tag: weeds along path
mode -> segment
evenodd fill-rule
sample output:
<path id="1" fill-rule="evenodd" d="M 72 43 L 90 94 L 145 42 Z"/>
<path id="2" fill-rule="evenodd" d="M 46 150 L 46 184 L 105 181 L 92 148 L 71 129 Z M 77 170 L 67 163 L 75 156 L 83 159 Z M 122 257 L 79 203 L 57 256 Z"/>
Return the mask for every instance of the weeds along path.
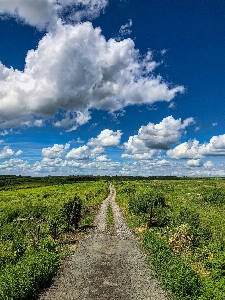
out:
<path id="1" fill-rule="evenodd" d="M 109 196 L 103 202 L 94 223 L 95 229 L 78 247 L 76 251 L 67 262 L 63 270 L 54 281 L 53 285 L 40 296 L 39 300 L 73 300 L 77 299 L 82 300 L 108 300 L 127 300 L 131 299 L 140 300 L 167 300 L 165 293 L 160 287 L 158 281 L 154 279 L 153 274 L 147 265 L 145 258 L 133 236 L 129 229 L 126 225 L 121 212 L 118 206 L 115 202 L 116 192 L 111 184 Z M 111 205 L 114 219 L 114 234 L 109 234 L 106 227 L 107 209 L 108 205 Z"/>

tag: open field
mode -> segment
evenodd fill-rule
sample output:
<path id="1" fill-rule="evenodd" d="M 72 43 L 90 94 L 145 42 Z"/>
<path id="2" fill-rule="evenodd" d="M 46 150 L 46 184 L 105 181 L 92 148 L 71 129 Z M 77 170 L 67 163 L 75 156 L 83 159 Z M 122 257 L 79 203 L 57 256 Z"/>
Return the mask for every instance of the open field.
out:
<path id="1" fill-rule="evenodd" d="M 69 254 L 71 250 L 75 249 L 78 239 L 92 224 L 94 216 L 102 201 L 108 195 L 108 184 L 102 181 L 94 182 L 80 182 L 69 184 L 58 184 L 52 185 L 48 182 L 46 186 L 42 179 L 41 187 L 40 183 L 34 182 L 28 184 L 24 182 L 13 185 L 4 185 L 0 193 L 0 266 L 1 270 L 0 279 L 0 299 L 32 299 L 38 290 L 44 286 L 52 277 L 58 269 L 62 258 Z M 73 226 L 74 220 L 73 214 L 74 204 L 74 199 L 82 204 L 80 225 L 76 231 Z"/>
<path id="2" fill-rule="evenodd" d="M 140 237 L 143 247 L 147 254 L 151 263 L 155 266 L 156 271 L 167 289 L 171 290 L 177 299 L 221 300 L 225 299 L 225 187 L 225 179 L 182 179 L 178 180 L 147 180 L 127 182 L 114 182 L 117 192 L 117 201 L 123 211 L 129 225 Z M 148 225 L 149 229 L 145 229 Z"/>

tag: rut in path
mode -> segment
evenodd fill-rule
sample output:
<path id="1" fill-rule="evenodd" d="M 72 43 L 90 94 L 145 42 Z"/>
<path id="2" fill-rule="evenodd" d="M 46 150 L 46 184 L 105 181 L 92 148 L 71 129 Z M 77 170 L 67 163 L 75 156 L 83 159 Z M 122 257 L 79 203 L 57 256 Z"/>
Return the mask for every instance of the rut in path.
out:
<path id="1" fill-rule="evenodd" d="M 154 279 L 153 274 L 147 265 L 145 258 L 132 234 L 124 221 L 122 214 L 118 206 L 115 202 L 116 192 L 113 186 L 110 184 L 110 194 L 103 202 L 94 223 L 95 229 L 78 247 L 74 254 L 66 264 L 62 272 L 56 278 L 52 286 L 39 297 L 39 300 L 96 300 L 127 300 L 131 299 L 138 300 L 166 300 L 167 298 L 165 293 L 159 285 L 158 281 Z M 111 205 L 114 217 L 115 235 L 107 234 L 106 225 L 106 212 L 108 205 Z"/>

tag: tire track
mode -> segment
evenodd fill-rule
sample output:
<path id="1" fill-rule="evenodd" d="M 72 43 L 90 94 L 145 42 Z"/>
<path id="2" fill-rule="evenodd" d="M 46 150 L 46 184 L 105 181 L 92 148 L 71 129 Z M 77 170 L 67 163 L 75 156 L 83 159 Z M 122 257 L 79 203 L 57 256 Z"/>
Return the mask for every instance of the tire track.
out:
<path id="1" fill-rule="evenodd" d="M 40 295 L 39 300 L 109 300 L 166 300 L 167 298 L 165 293 L 160 286 L 158 281 L 154 278 L 153 273 L 149 268 L 145 258 L 131 232 L 125 222 L 119 206 L 115 203 L 116 193 L 114 186 L 110 185 L 110 192 L 107 198 L 103 201 L 99 211 L 94 222 L 95 228 L 93 232 L 87 236 L 78 247 L 75 253 L 71 257 L 60 274 L 56 277 L 52 286 Z M 108 205 L 111 205 L 114 217 L 115 235 L 108 235 L 106 228 L 106 213 Z"/>

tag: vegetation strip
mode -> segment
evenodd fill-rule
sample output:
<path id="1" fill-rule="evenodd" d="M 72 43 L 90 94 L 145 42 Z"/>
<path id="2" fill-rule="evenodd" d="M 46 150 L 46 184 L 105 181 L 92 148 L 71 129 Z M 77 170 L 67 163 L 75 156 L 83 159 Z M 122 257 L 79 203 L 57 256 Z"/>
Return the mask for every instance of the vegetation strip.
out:
<path id="1" fill-rule="evenodd" d="M 199 179 L 193 180 L 184 179 L 186 180 L 167 181 L 156 180 L 151 182 L 147 180 L 134 182 L 115 182 L 117 193 L 117 201 L 123 211 L 129 226 L 140 236 L 142 243 L 151 263 L 155 266 L 155 270 L 167 289 L 171 291 L 176 299 L 195 300 L 225 300 L 225 236 L 224 232 L 225 224 L 224 214 L 225 210 L 225 179 Z"/>
<path id="2" fill-rule="evenodd" d="M 92 226 L 94 217 L 103 199 L 107 198 L 108 192 L 108 182 L 82 182 L 70 184 L 64 184 L 23 189 L 24 181 L 21 186 L 11 186 L 0 192 L 0 265 L 1 269 L 0 280 L 0 299 L 4 300 L 25 299 L 33 299 L 40 288 L 41 290 L 56 273 L 60 265 L 62 260 L 69 252 L 72 247 L 88 229 Z"/>
<path id="3" fill-rule="evenodd" d="M 111 204 L 110 206 L 110 202 L 107 208 L 106 215 L 106 227 L 107 231 L 111 232 L 114 226 L 114 219 Z"/>

